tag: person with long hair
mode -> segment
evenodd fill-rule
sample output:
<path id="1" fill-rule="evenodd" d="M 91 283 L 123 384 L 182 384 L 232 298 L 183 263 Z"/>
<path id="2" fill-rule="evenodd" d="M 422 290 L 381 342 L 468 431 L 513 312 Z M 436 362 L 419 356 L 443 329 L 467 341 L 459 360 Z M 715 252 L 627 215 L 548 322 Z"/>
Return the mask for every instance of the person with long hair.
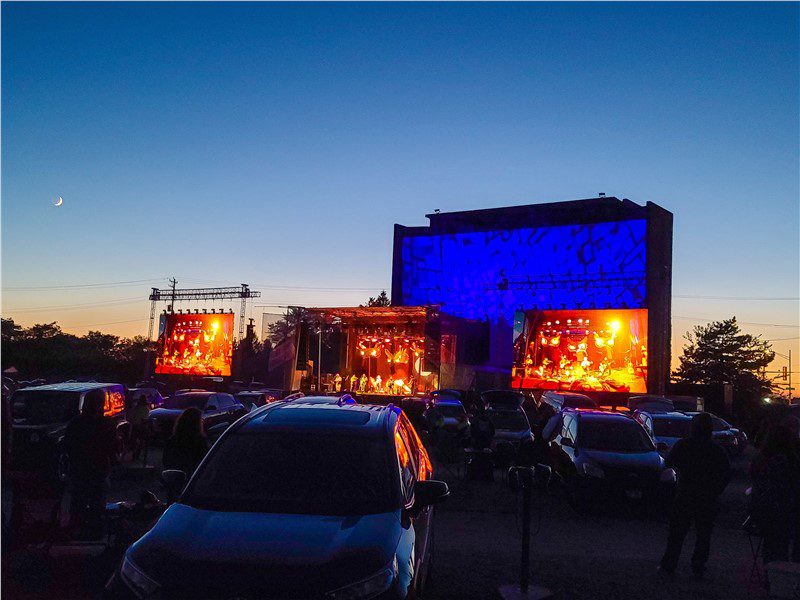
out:
<path id="1" fill-rule="evenodd" d="M 172 436 L 166 441 L 163 453 L 163 465 L 165 469 L 174 469 L 184 471 L 187 476 L 191 476 L 208 451 L 209 445 L 203 429 L 202 413 L 197 407 L 189 407 L 180 415 L 175 424 Z"/>

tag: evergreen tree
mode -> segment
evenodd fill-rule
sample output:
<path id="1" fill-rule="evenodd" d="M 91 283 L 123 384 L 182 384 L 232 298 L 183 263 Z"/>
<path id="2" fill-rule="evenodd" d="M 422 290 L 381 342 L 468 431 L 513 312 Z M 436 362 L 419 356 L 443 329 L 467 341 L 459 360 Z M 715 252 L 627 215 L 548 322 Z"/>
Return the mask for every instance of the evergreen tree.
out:
<path id="1" fill-rule="evenodd" d="M 728 319 L 695 326 L 685 337 L 688 343 L 684 345 L 679 367 L 673 374 L 673 380 L 684 383 L 717 384 L 732 384 L 739 394 L 749 397 L 759 397 L 770 390 L 772 384 L 763 376 L 763 371 L 773 360 L 775 355 L 769 342 L 741 331 L 735 317 Z"/>

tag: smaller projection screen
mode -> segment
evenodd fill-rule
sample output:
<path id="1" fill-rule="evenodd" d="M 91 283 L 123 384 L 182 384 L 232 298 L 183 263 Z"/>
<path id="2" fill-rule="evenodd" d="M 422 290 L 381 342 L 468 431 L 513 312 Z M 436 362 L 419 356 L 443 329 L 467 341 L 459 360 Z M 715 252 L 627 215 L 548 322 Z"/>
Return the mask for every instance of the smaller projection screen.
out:
<path id="1" fill-rule="evenodd" d="M 165 323 L 159 334 L 155 373 L 162 374 L 214 376 L 230 376 L 233 346 L 234 314 L 165 314 Z"/>

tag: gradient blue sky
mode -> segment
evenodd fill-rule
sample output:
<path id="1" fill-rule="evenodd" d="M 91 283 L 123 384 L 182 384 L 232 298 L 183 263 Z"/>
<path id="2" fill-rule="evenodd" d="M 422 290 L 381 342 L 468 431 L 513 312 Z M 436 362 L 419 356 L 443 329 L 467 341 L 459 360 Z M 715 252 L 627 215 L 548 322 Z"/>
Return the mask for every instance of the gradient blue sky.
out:
<path id="1" fill-rule="evenodd" d="M 674 294 L 791 299 L 759 301 L 675 298 L 675 340 L 697 320 L 737 315 L 750 330 L 776 340 L 777 350 L 798 349 L 799 242 L 798 4 L 302 4 L 2 3 L 2 313 L 26 324 L 56 319 L 76 333 L 94 327 L 126 335 L 146 332 L 148 288 L 175 274 L 183 285 L 251 282 L 264 293 L 261 304 L 349 305 L 390 284 L 392 224 L 425 224 L 424 213 L 591 197 L 599 192 L 662 205 L 675 214 Z M 132 284 L 80 289 L 22 290 L 18 288 L 115 282 Z M 285 289 L 279 286 L 344 288 L 348 290 Z"/>

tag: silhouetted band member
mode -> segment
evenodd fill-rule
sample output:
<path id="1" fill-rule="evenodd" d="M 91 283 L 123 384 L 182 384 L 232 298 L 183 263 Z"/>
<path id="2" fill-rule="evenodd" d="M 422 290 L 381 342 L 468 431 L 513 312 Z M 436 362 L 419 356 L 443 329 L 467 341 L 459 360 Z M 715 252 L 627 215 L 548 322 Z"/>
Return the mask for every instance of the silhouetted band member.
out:
<path id="1" fill-rule="evenodd" d="M 696 531 L 696 542 L 690 565 L 696 577 L 702 576 L 709 554 L 711 537 L 718 498 L 728 484 L 730 477 L 730 465 L 725 451 L 712 440 L 713 423 L 709 414 L 702 413 L 692 419 L 690 437 L 678 441 L 666 459 L 666 466 L 676 471 L 678 487 L 671 514 L 667 547 L 660 564 L 661 571 L 672 574 L 676 569 L 684 539 L 693 523 Z"/>

